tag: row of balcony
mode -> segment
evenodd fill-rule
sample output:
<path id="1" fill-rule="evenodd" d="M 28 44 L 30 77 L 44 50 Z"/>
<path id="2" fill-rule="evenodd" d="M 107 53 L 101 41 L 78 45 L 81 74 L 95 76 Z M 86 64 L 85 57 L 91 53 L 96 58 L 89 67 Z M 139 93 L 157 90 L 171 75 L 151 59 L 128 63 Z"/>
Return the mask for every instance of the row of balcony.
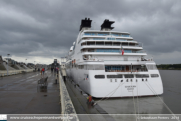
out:
<path id="1" fill-rule="evenodd" d="M 81 46 L 124 46 L 137 47 L 143 47 L 143 44 L 141 43 L 128 43 L 114 42 L 83 42 L 82 41 Z"/>
<path id="2" fill-rule="evenodd" d="M 122 50 L 120 49 L 82 49 L 81 51 L 82 53 L 87 52 L 97 52 L 110 53 L 122 53 Z M 145 51 L 141 50 L 137 51 L 133 50 L 124 50 L 124 53 L 147 53 Z"/>
<path id="3" fill-rule="evenodd" d="M 114 41 L 133 41 L 133 39 L 129 39 L 117 38 L 107 37 L 109 38 L 90 38 L 84 37 L 80 40 L 102 40 L 111 41 L 109 40 Z"/>

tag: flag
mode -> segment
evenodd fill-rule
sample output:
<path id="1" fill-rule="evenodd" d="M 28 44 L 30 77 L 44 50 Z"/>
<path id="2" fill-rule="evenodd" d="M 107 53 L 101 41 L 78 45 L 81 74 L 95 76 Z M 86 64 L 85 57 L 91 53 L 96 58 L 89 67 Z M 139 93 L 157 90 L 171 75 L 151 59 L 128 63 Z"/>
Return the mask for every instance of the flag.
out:
<path id="1" fill-rule="evenodd" d="M 88 79 L 88 75 L 87 74 L 86 81 Z"/>
<path id="2" fill-rule="evenodd" d="M 122 55 L 124 55 L 124 49 L 122 49 Z"/>

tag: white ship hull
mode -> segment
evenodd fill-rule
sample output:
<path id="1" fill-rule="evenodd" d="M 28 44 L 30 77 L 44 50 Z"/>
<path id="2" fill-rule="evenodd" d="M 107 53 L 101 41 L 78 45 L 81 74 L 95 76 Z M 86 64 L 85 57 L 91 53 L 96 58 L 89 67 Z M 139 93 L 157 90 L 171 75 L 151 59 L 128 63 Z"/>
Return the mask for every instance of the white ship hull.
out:
<path id="1" fill-rule="evenodd" d="M 67 75 L 77 84 L 78 84 L 83 91 L 95 97 L 99 98 L 106 97 L 125 97 L 140 96 L 159 95 L 163 93 L 163 87 L 161 78 L 158 70 L 155 63 L 152 58 L 144 58 L 148 55 L 143 49 L 143 44 L 133 40 L 133 38 L 128 32 L 124 32 L 112 31 L 113 27 L 110 26 L 115 22 L 106 19 L 101 26 L 101 30 L 90 30 L 92 20 L 85 18 L 86 19 L 81 21 L 80 31 L 78 35 L 77 39 L 70 48 L 67 58 L 66 67 Z"/>
<path id="2" fill-rule="evenodd" d="M 90 70 L 78 69 L 72 68 L 74 69 L 67 69 L 67 74 L 75 83 L 79 85 L 82 90 L 96 98 L 109 97 L 123 97 L 142 96 L 159 95 L 163 94 L 163 87 L 159 72 L 158 70 L 154 70 L 146 72 L 132 72 L 132 74 L 148 74 L 155 73 L 159 74 L 159 77 L 157 78 L 150 78 L 152 77 L 146 78 L 124 78 L 124 75 L 123 78 L 116 79 L 106 79 L 108 78 L 102 79 L 95 79 L 94 76 L 98 74 L 105 75 L 112 74 L 110 75 L 119 74 L 123 74 L 121 75 L 127 74 L 131 74 L 131 72 L 124 73 L 118 72 L 106 72 L 103 70 Z M 88 79 L 87 77 L 88 74 Z M 123 80 L 122 82 L 120 81 Z M 128 79 L 128 83 L 127 81 Z M 137 83 L 136 81 L 137 79 Z"/>

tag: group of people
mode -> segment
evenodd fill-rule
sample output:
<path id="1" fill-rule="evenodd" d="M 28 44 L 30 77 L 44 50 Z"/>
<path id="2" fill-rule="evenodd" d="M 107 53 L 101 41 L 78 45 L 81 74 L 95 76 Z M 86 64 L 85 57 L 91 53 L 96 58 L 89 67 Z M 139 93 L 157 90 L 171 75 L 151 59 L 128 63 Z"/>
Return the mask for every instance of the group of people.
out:
<path id="1" fill-rule="evenodd" d="M 53 68 L 52 66 L 51 69 L 51 73 L 53 73 L 53 72 L 58 74 L 59 68 L 57 67 Z"/>

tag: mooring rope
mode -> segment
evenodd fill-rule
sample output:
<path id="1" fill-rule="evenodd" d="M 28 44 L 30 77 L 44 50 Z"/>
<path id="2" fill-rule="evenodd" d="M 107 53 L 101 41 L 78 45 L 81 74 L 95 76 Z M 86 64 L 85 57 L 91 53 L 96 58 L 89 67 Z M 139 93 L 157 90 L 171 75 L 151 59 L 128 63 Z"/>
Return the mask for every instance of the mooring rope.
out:
<path id="1" fill-rule="evenodd" d="M 134 97 L 134 93 L 132 89 L 133 101 L 134 107 L 136 120 L 137 121 L 136 109 L 135 104 Z M 131 82 L 131 88 L 132 86 L 132 80 Z"/>
<path id="2" fill-rule="evenodd" d="M 139 107 L 138 94 L 138 82 L 136 80 L 137 92 L 137 101 L 138 113 L 138 120 L 140 120 L 139 115 Z"/>
<path id="3" fill-rule="evenodd" d="M 108 94 L 106 96 L 95 102 L 96 105 L 98 102 L 102 101 L 104 99 L 106 100 L 109 98 L 117 91 L 118 88 L 123 85 L 125 82 L 123 83 L 120 82 L 119 86 Z M 110 95 L 109 97 L 107 97 L 108 95 Z M 122 84 L 122 85 L 121 84 Z M 112 94 L 111 93 L 112 93 Z M 111 94 L 111 95 L 110 94 Z M 107 98 L 106 97 L 107 97 Z M 105 98 L 106 98 L 106 99 Z"/>
<path id="4" fill-rule="evenodd" d="M 149 83 L 148 81 L 148 85 L 144 82 L 153 93 L 154 94 L 157 96 L 164 105 L 173 116 L 176 117 L 175 115 L 171 110 L 164 102 L 159 96 Z M 181 121 L 179 119 L 176 120 Z M 149 88 L 149 86 L 150 86 L 150 87 Z M 151 88 L 152 88 L 152 89 L 151 90 Z"/>

